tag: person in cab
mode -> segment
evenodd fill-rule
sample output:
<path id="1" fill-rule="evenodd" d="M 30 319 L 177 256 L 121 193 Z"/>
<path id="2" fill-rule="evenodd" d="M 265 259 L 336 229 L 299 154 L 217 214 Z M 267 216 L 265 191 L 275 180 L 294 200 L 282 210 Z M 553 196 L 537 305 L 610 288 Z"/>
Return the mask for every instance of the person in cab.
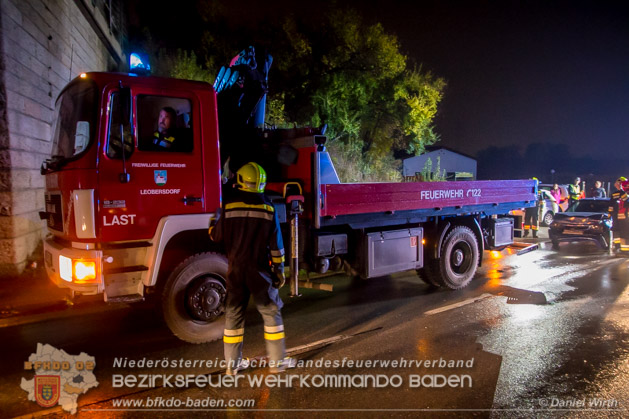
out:
<path id="1" fill-rule="evenodd" d="M 175 110 L 171 107 L 165 107 L 160 110 L 158 118 L 158 126 L 153 136 L 153 146 L 159 150 L 174 150 L 178 145 L 176 142 L 176 127 L 177 115 Z"/>

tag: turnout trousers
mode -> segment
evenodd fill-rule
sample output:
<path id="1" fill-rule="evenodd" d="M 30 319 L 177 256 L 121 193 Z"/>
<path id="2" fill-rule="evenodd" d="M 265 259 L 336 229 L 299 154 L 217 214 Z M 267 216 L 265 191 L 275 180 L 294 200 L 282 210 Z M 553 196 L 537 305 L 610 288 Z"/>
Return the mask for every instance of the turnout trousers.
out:
<path id="1" fill-rule="evenodd" d="M 539 210 L 537 206 L 533 207 L 525 208 L 525 212 L 524 227 L 525 231 L 531 230 L 535 231 L 535 232 L 539 230 Z"/>
<path id="2" fill-rule="evenodd" d="M 264 325 L 264 336 L 270 365 L 276 364 L 285 358 L 285 336 L 281 310 L 283 304 L 279 296 L 278 290 L 272 287 L 270 273 L 230 267 L 227 280 L 227 289 L 224 336 L 224 353 L 228 368 L 234 368 L 238 366 L 242 356 L 245 321 L 245 313 L 250 297 L 253 296 L 254 302 L 258 311 L 262 317 Z"/>

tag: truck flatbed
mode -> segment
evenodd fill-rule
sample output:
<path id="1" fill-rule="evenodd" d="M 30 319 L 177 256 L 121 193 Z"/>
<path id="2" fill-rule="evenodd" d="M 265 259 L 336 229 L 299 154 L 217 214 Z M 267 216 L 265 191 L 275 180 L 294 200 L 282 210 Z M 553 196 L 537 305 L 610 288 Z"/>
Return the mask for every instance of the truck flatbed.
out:
<path id="1" fill-rule="evenodd" d="M 514 209 L 531 206 L 536 198 L 535 180 L 500 180 L 496 181 L 423 182 L 390 183 L 334 184 L 321 184 L 321 208 L 319 214 L 322 218 L 322 225 L 332 225 L 341 219 L 345 221 L 350 218 L 357 222 L 381 215 L 391 218 L 407 217 L 405 218 L 457 215 L 464 213 L 504 213 Z"/>

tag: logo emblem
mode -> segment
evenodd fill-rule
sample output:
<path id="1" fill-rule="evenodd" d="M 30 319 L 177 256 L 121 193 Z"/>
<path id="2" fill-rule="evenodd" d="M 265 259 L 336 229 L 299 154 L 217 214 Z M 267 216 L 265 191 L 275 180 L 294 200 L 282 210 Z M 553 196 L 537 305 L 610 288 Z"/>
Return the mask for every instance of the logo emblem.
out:
<path id="1" fill-rule="evenodd" d="M 154 180 L 156 184 L 156 185 L 161 186 L 165 185 L 167 182 L 167 171 L 165 170 L 155 170 L 154 173 Z"/>
<path id="2" fill-rule="evenodd" d="M 56 405 L 60 396 L 60 376 L 56 375 L 35 375 L 35 389 L 36 387 L 35 396 L 36 402 L 42 407 L 46 408 L 51 407 Z"/>
<path id="3" fill-rule="evenodd" d="M 41 407 L 48 408 L 58 405 L 65 411 L 75 415 L 78 409 L 78 397 L 99 384 L 94 373 L 96 365 L 95 358 L 83 352 L 78 355 L 71 355 L 48 344 L 37 343 L 37 352 L 31 354 L 24 363 L 24 371 L 34 371 L 34 377 L 30 379 L 22 378 L 20 388 L 28 393 L 28 400 L 36 402 Z"/>

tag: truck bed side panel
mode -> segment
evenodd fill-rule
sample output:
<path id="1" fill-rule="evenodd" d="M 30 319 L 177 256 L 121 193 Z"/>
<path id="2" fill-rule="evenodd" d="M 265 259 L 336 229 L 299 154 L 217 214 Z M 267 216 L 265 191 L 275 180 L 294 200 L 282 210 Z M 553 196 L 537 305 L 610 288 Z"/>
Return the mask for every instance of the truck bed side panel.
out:
<path id="1" fill-rule="evenodd" d="M 535 180 L 504 180 L 498 181 L 425 182 L 345 184 L 321 184 L 322 203 L 320 215 L 324 217 L 334 217 L 344 215 L 376 213 L 423 209 L 439 209 L 447 207 L 466 207 L 484 204 L 496 205 L 508 203 L 527 203 L 534 204 L 536 197 Z"/>

